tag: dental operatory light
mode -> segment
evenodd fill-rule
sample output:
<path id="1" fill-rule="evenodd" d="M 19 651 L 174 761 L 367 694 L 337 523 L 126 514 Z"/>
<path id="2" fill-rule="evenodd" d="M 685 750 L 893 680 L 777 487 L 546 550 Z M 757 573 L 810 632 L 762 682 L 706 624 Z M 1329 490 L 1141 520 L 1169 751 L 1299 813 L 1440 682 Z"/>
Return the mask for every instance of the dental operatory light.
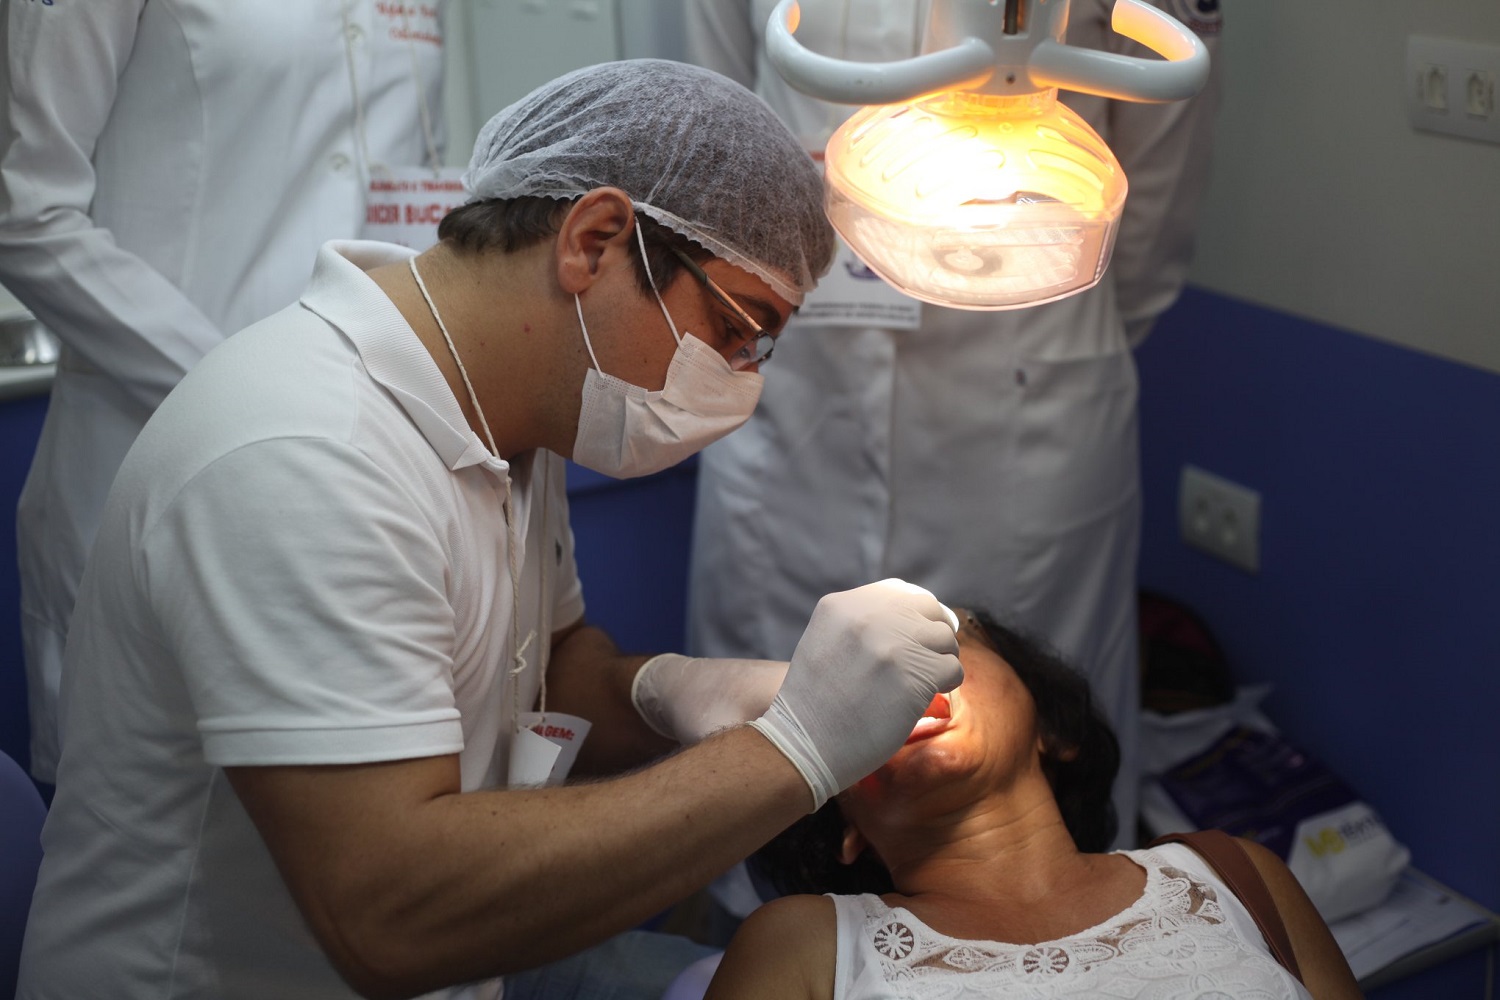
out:
<path id="1" fill-rule="evenodd" d="M 770 61 L 794 88 L 827 101 L 866 105 L 834 133 L 825 150 L 826 211 L 835 228 L 863 261 L 890 283 L 915 298 L 945 306 L 989 310 L 1030 306 L 1072 295 L 1098 283 L 1109 262 L 1128 186 L 1122 169 L 1104 141 L 1080 116 L 1056 100 L 1059 88 L 1133 101 L 1165 102 L 1192 97 L 1208 76 L 1208 52 L 1192 30 L 1142 0 L 1116 0 L 1112 29 L 1148 47 L 1165 59 L 1137 58 L 1065 45 L 1070 0 L 932 0 L 919 56 L 890 63 L 851 62 L 810 52 L 794 38 L 802 13 L 797 0 L 782 0 L 769 20 L 766 48 Z"/>

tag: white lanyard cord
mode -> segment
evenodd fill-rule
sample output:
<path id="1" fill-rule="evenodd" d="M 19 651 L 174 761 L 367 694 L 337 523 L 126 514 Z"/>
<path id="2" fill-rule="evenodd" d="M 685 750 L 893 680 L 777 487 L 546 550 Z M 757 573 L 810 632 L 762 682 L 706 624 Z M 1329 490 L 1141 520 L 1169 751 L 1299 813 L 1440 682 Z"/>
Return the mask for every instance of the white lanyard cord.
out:
<path id="1" fill-rule="evenodd" d="M 357 73 L 351 35 L 354 27 L 351 18 L 351 0 L 341 0 L 342 33 L 353 106 L 355 134 L 360 160 L 361 173 L 367 180 L 370 176 L 370 163 L 361 92 L 358 84 Z"/>
<path id="2" fill-rule="evenodd" d="M 428 166 L 436 174 L 442 166 L 441 158 L 437 148 L 431 117 L 420 75 L 420 69 L 415 38 L 410 26 L 409 17 L 409 8 L 403 4 L 402 10 L 403 26 L 406 31 L 413 83 L 418 100 L 419 116 L 428 157 Z"/>
<path id="3" fill-rule="evenodd" d="M 498 449 L 474 389 L 449 332 L 434 304 L 433 300 L 417 267 L 415 257 L 408 258 L 409 268 L 457 366 L 470 401 L 474 409 L 484 433 L 491 454 L 498 458 Z"/>
<path id="4" fill-rule="evenodd" d="M 548 596 L 547 579 L 549 525 L 550 471 L 545 467 L 551 462 L 541 450 L 533 454 L 531 481 L 534 489 L 537 475 L 542 475 L 540 498 L 542 515 L 540 540 L 542 548 L 537 552 L 539 581 L 538 619 L 542 618 L 542 608 L 546 605 Z M 541 646 L 538 703 L 538 711 L 545 720 L 547 689 L 548 646 Z M 534 629 L 528 635 L 527 646 L 537 634 Z M 515 711 L 519 713 L 519 698 L 517 698 Z M 518 729 L 520 723 L 514 722 L 513 728 Z"/>
<path id="5" fill-rule="evenodd" d="M 518 646 L 516 640 L 520 623 L 521 540 L 516 537 L 516 521 L 509 487 L 501 507 L 507 526 L 508 568 L 512 589 L 512 615 L 511 642 L 514 649 L 513 660 L 509 673 L 512 678 L 513 695 L 511 709 L 512 732 L 519 731 L 520 698 L 519 693 L 521 676 L 527 667 L 525 655 L 538 634 L 532 628 Z M 408 259 L 409 268 L 454 360 L 493 456 L 498 457 L 498 451 L 486 418 L 456 346 L 412 257 Z M 547 538 L 547 505 L 549 480 L 543 469 L 544 479 L 541 499 L 543 504 L 542 539 Z M 539 710 L 545 714 L 546 692 L 546 672 L 544 663 L 540 673 Z M 546 554 L 540 552 L 542 589 L 540 600 L 545 602 Z M 532 479 L 538 474 L 537 462 L 533 461 Z"/>
<path id="6" fill-rule="evenodd" d="M 367 180 L 371 177 L 373 166 L 370 159 L 362 96 L 359 84 L 352 39 L 354 27 L 351 12 L 353 0 L 341 0 L 341 12 L 344 45 L 354 113 L 354 125 L 363 174 Z M 419 118 L 428 157 L 428 167 L 436 174 L 443 165 L 438 151 L 430 111 L 421 77 L 415 38 L 410 26 L 409 9 L 403 1 L 401 9 L 403 26 L 409 51 L 412 81 L 418 104 Z"/>

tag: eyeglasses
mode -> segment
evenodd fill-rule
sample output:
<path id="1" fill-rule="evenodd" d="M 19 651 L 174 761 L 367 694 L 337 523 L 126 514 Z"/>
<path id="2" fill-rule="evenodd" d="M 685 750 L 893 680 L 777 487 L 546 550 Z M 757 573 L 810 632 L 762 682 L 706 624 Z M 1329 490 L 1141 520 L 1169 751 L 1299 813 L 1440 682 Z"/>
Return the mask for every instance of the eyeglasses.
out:
<path id="1" fill-rule="evenodd" d="M 769 362 L 775 346 L 775 337 L 766 331 L 687 254 L 673 247 L 672 252 L 677 256 L 683 265 L 707 290 L 714 298 L 751 332 L 747 334 L 741 329 L 731 327 L 731 331 L 745 343 L 728 358 L 731 368 L 738 371 Z"/>

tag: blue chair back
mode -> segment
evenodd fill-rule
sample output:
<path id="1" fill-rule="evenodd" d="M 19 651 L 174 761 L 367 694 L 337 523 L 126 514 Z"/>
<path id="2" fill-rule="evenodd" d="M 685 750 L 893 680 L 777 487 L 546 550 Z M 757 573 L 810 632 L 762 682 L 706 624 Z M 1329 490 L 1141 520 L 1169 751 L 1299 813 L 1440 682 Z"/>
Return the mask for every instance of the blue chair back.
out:
<path id="1" fill-rule="evenodd" d="M 25 771 L 7 755 L 0 751 L 0 997 L 14 996 L 24 931 L 42 854 L 40 836 L 46 809 L 40 794 Z"/>

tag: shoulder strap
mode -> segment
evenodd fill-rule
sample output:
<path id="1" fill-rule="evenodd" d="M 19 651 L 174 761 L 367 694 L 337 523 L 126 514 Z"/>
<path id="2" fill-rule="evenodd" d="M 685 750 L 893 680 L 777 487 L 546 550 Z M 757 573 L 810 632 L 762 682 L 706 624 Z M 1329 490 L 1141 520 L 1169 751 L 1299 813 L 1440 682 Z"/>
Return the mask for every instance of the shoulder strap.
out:
<path id="1" fill-rule="evenodd" d="M 1277 961 L 1302 983 L 1302 977 L 1286 929 L 1267 886 L 1253 862 L 1237 839 L 1219 830 L 1204 830 L 1199 832 L 1168 834 L 1153 840 L 1148 847 L 1171 843 L 1182 843 L 1204 858 L 1245 907 L 1257 925 Z"/>

